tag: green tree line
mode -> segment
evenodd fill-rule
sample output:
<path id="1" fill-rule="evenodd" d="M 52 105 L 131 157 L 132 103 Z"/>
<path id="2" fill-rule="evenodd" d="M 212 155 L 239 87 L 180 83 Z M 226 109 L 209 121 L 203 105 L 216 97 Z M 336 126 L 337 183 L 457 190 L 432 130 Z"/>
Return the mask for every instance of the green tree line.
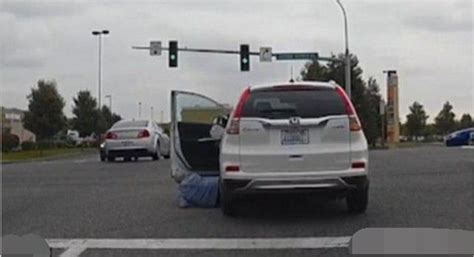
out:
<path id="1" fill-rule="evenodd" d="M 426 113 L 422 104 L 418 102 L 414 102 L 409 108 L 409 113 L 406 117 L 406 123 L 402 125 L 402 133 L 409 138 L 407 139 L 417 141 L 423 138 L 426 140 L 434 140 L 433 136 L 443 136 L 454 131 L 466 128 L 474 127 L 474 122 L 470 114 L 467 113 L 463 114 L 459 120 L 456 119 L 456 115 L 453 111 L 453 107 L 449 101 L 444 103 L 441 110 L 434 119 L 434 123 L 428 125 L 427 121 L 429 117 Z"/>
<path id="2" fill-rule="evenodd" d="M 64 132 L 69 129 L 77 130 L 81 137 L 93 135 L 99 136 L 102 134 L 116 122 L 121 119 L 120 115 L 113 113 L 106 105 L 98 107 L 96 99 L 87 90 L 78 92 L 76 97 L 73 98 L 73 118 L 68 120 L 64 114 L 65 101 L 58 91 L 56 81 L 39 80 L 36 87 L 31 89 L 31 93 L 27 96 L 28 102 L 28 109 L 24 117 L 24 124 L 25 128 L 33 132 L 39 141 L 48 140 L 52 138 L 60 132 Z"/>
<path id="3" fill-rule="evenodd" d="M 360 119 L 365 134 L 370 145 L 375 146 L 377 142 L 381 137 L 382 129 L 382 122 L 386 117 L 380 113 L 380 103 L 382 99 L 379 86 L 376 80 L 372 76 L 365 82 L 362 77 L 363 71 L 359 64 L 358 58 L 354 55 L 351 55 L 351 78 L 352 100 Z M 474 127 L 474 123 L 470 114 L 463 114 L 460 120 L 456 120 L 452 105 L 448 101 L 444 104 L 441 110 L 435 118 L 433 124 L 427 124 L 428 116 L 422 104 L 418 102 L 414 102 L 409 108 L 410 112 L 406 117 L 406 123 L 401 125 L 401 134 L 407 136 L 408 139 L 415 140 L 422 137 L 430 139 L 436 136 L 441 137 L 451 132 L 460 129 Z M 330 61 L 323 64 L 317 61 L 307 63 L 301 73 L 300 79 L 307 81 L 327 81 L 332 80 L 344 87 L 345 83 L 345 79 L 344 54 L 340 54 L 331 56 L 336 61 Z"/>

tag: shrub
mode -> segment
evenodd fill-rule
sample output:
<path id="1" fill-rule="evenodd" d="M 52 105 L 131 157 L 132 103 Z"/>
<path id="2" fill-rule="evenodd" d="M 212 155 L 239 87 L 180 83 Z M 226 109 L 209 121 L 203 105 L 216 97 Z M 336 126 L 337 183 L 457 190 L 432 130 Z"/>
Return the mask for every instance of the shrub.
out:
<path id="1" fill-rule="evenodd" d="M 19 145 L 19 137 L 13 134 L 7 133 L 3 133 L 2 136 L 2 151 L 4 152 L 8 152 L 18 147 Z"/>
<path id="2" fill-rule="evenodd" d="M 37 148 L 37 144 L 35 142 L 29 141 L 25 141 L 21 143 L 21 149 L 25 151 L 32 150 L 36 149 Z"/>
<path id="3" fill-rule="evenodd" d="M 55 143 L 55 147 L 58 148 L 66 148 L 68 147 L 68 143 L 65 141 L 56 141 Z"/>
<path id="4" fill-rule="evenodd" d="M 50 149 L 55 147 L 55 143 L 54 141 L 46 140 L 41 140 L 43 141 L 39 141 L 37 144 L 38 149 L 44 150 L 46 149 Z"/>

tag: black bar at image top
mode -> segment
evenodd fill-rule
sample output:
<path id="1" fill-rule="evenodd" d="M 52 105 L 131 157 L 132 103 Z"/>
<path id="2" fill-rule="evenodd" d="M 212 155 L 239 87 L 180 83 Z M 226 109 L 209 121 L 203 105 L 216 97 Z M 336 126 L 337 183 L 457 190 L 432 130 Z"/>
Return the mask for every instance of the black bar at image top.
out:
<path id="1" fill-rule="evenodd" d="M 176 41 L 169 41 L 169 67 L 177 67 L 178 65 L 178 42 Z"/>

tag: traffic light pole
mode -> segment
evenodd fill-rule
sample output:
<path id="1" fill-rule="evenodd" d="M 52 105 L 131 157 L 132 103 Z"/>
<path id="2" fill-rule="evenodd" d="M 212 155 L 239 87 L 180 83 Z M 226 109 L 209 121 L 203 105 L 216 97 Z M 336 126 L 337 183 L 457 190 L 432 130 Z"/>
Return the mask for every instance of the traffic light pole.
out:
<path id="1" fill-rule="evenodd" d="M 206 53 L 227 54 L 240 54 L 240 51 L 236 50 L 225 50 L 213 49 L 191 48 L 186 47 L 180 48 L 178 46 L 177 50 L 183 52 L 195 52 Z M 322 57 L 319 56 L 315 59 L 319 60 L 324 61 L 345 62 L 344 61 L 339 59 L 328 57 Z M 150 50 L 150 46 L 132 46 L 132 49 L 137 50 Z M 275 57 L 288 54 L 288 55 L 293 54 L 305 54 L 303 53 L 288 53 L 284 52 L 286 53 L 272 53 L 272 56 Z M 261 52 L 255 52 L 249 51 L 249 55 L 255 56 L 259 56 Z M 169 47 L 162 47 L 161 50 L 165 51 L 169 51 Z"/>

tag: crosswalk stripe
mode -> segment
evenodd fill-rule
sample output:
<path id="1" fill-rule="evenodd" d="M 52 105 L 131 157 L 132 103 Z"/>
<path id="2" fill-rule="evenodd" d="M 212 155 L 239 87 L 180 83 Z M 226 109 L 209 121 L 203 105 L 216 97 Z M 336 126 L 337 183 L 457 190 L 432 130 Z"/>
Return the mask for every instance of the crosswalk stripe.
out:
<path id="1" fill-rule="evenodd" d="M 61 254 L 61 257 L 73 257 L 78 256 L 87 249 L 153 249 L 157 250 L 168 249 L 185 249 L 189 250 L 196 249 L 219 250 L 283 249 L 310 249 L 333 248 L 341 248 L 348 247 L 351 237 L 305 237 L 301 238 L 212 238 L 160 239 L 48 239 L 47 241 L 51 248 L 66 248 L 66 251 Z"/>

